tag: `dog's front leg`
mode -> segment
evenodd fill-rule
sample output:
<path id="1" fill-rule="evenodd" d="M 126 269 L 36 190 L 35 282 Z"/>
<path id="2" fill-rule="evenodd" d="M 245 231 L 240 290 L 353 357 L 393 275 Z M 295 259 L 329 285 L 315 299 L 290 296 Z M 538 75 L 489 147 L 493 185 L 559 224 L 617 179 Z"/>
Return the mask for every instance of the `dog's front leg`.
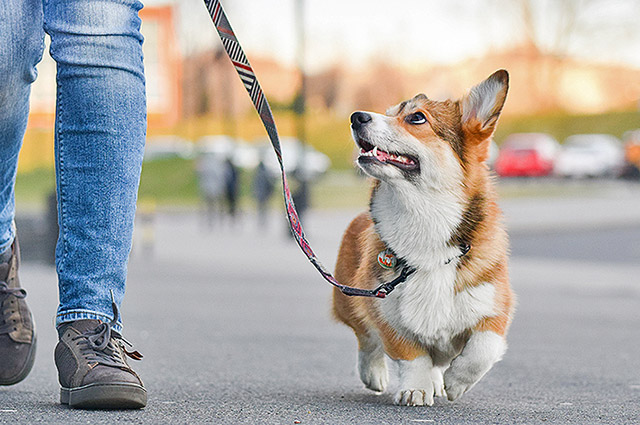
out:
<path id="1" fill-rule="evenodd" d="M 453 360 L 450 367 L 446 371 L 444 375 L 445 388 L 448 399 L 452 401 L 458 398 L 465 392 L 472 388 L 491 368 L 493 364 L 501 359 L 506 350 L 506 342 L 503 336 L 491 331 L 473 332 L 461 354 Z"/>
<path id="2" fill-rule="evenodd" d="M 396 360 L 400 381 L 400 389 L 396 394 L 395 399 L 395 403 L 399 405 L 414 406 L 433 405 L 434 401 L 434 393 L 437 393 L 436 385 L 442 385 L 441 382 L 434 382 L 433 371 L 434 368 L 432 360 L 429 355 L 423 355 L 412 360 Z"/>
<path id="3" fill-rule="evenodd" d="M 358 359 L 358 371 L 362 381 L 368 389 L 378 392 L 382 392 L 385 390 L 389 380 L 388 370 L 386 365 L 383 344 L 376 331 L 370 330 L 369 332 L 357 334 L 359 344 Z"/>

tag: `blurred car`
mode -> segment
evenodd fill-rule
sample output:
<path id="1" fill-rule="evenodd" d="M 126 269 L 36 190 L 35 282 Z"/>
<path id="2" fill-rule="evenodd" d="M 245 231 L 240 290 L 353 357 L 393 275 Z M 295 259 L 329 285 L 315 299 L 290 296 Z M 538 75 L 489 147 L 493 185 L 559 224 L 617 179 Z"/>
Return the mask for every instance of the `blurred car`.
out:
<path id="1" fill-rule="evenodd" d="M 194 151 L 192 143 L 178 136 L 167 135 L 165 136 L 156 136 L 148 138 L 146 142 L 143 160 L 146 161 L 171 158 L 177 158 L 188 159 L 193 157 Z"/>
<path id="2" fill-rule="evenodd" d="M 270 173 L 276 176 L 280 175 L 279 163 L 268 139 L 260 139 L 253 143 L 248 143 L 223 135 L 201 137 L 196 145 L 199 158 L 211 156 L 224 159 L 230 158 L 236 167 L 247 169 L 253 169 L 262 161 Z M 285 168 L 288 173 L 297 173 L 298 177 L 304 178 L 308 180 L 324 174 L 330 166 L 331 162 L 328 156 L 316 150 L 308 144 L 302 144 L 298 139 L 291 137 L 281 137 L 280 141 Z"/>
<path id="3" fill-rule="evenodd" d="M 629 131 L 623 135 L 626 165 L 623 177 L 639 179 L 640 177 L 640 129 Z"/>
<path id="4" fill-rule="evenodd" d="M 613 177 L 619 175 L 624 165 L 624 152 L 622 144 L 616 137 L 605 134 L 583 134 L 568 137 L 564 143 L 554 165 L 554 173 L 559 176 L 564 177 L 582 178 L 591 177 Z"/>
<path id="5" fill-rule="evenodd" d="M 198 155 L 212 155 L 222 157 L 228 156 L 233 150 L 236 143 L 235 139 L 230 136 L 224 135 L 208 135 L 210 136 L 205 136 L 199 139 L 196 144 L 196 151 Z"/>
<path id="6" fill-rule="evenodd" d="M 516 133 L 507 137 L 504 142 L 494 166 L 496 173 L 501 177 L 540 176 L 546 176 L 552 174 L 555 157 L 557 153 L 559 144 L 554 138 L 549 135 L 541 133 Z"/>
<path id="7" fill-rule="evenodd" d="M 295 173 L 298 177 L 306 180 L 310 180 L 318 177 L 326 172 L 331 164 L 329 157 L 323 153 L 318 151 L 308 144 L 301 143 L 298 139 L 291 137 L 282 137 L 280 141 L 285 170 L 289 173 Z M 260 148 L 261 152 L 260 156 L 264 162 L 266 167 L 274 174 L 280 174 L 279 164 L 268 140 L 263 140 Z"/>
<path id="8" fill-rule="evenodd" d="M 238 139 L 225 135 L 212 135 L 206 136 L 199 139 L 196 145 L 196 149 L 199 157 L 215 157 L 219 160 L 231 159 L 232 163 L 237 167 L 247 169 L 255 168 L 258 164 L 259 160 L 259 155 L 255 146 Z"/>

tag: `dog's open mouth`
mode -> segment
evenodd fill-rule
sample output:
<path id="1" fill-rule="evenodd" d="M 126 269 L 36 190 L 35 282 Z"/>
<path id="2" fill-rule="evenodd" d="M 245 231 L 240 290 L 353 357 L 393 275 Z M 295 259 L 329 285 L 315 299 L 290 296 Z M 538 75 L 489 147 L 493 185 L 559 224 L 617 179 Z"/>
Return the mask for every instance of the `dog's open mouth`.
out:
<path id="1" fill-rule="evenodd" d="M 358 144 L 360 147 L 359 161 L 373 161 L 385 164 L 393 165 L 403 170 L 412 171 L 418 169 L 419 165 L 417 160 L 411 156 L 388 152 L 382 150 L 368 142 L 362 139 L 358 138 Z"/>

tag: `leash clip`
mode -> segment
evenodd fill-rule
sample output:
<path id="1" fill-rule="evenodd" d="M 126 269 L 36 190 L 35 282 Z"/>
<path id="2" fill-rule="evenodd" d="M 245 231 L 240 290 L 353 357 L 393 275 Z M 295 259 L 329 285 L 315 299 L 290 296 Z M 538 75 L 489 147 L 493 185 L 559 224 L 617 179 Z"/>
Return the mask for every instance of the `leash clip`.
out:
<path id="1" fill-rule="evenodd" d="M 406 281 L 409 276 L 417 270 L 414 268 L 405 266 L 401 271 L 400 275 L 393 280 L 389 282 L 383 284 L 374 290 L 375 297 L 383 299 L 388 295 L 400 284 Z"/>

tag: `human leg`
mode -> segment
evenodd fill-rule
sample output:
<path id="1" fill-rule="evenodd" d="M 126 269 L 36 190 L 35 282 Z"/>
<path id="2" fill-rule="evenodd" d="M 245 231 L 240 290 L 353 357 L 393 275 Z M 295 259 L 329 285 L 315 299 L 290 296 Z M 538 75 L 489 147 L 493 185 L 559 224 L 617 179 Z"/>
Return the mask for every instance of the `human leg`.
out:
<path id="1" fill-rule="evenodd" d="M 139 377 L 126 363 L 125 341 L 118 335 L 121 325 L 118 309 L 124 295 L 128 257 L 130 252 L 137 191 L 140 175 L 146 128 L 146 113 L 139 12 L 143 4 L 133 0 L 49 0 L 44 3 L 44 28 L 51 37 L 51 55 L 57 63 L 57 98 L 55 143 L 58 207 L 60 230 L 56 253 L 60 300 L 56 321 L 60 337 L 55 354 L 61 388 L 61 402 L 74 407 L 99 408 L 119 408 L 142 407 L 146 404 L 146 392 Z M 133 353 L 130 357 L 141 357 Z"/>
<path id="2" fill-rule="evenodd" d="M 19 256 L 19 249 L 15 236 L 15 227 L 13 223 L 15 213 L 14 188 L 18 157 L 28 118 L 30 85 L 36 78 L 36 66 L 42 55 L 44 33 L 42 27 L 42 0 L 4 0 L 0 5 L 0 84 L 0 360 L 0 385 L 12 385 L 24 379 L 31 370 L 35 356 L 36 339 L 34 322 L 25 300 L 26 291 L 21 288 L 18 276 Z"/>
<path id="3" fill-rule="evenodd" d="M 14 189 L 18 157 L 26 127 L 29 111 L 29 101 L 30 87 L 37 75 L 36 65 L 41 60 L 44 43 L 44 33 L 42 29 L 42 0 L 4 0 L 0 5 L 0 76 L 0 147 L 0 252 L 4 252 L 12 243 L 16 233 L 13 224 L 15 214 Z"/>
<path id="4" fill-rule="evenodd" d="M 143 4 L 133 0 L 92 1 L 86 0 L 45 1 L 45 29 L 51 37 L 51 54 L 58 66 L 57 80 L 58 86 L 55 143 L 60 232 L 56 252 L 56 263 L 59 279 L 60 301 L 56 325 L 80 319 L 96 319 L 106 322 L 111 320 L 111 290 L 119 307 L 124 295 L 127 263 L 131 247 L 134 213 L 146 131 L 145 93 L 139 17 L 137 13 Z"/>

